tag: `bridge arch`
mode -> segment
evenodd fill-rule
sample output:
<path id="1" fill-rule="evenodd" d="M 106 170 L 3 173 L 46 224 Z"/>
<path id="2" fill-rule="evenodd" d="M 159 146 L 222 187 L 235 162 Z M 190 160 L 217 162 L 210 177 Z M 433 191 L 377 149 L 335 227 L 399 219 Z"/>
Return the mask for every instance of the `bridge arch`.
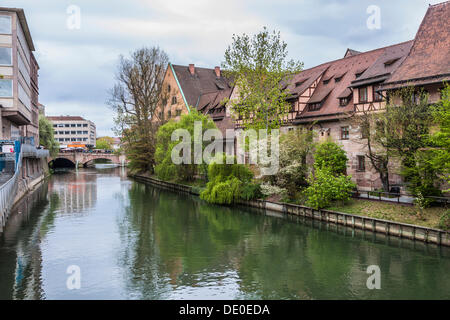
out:
<path id="1" fill-rule="evenodd" d="M 57 157 L 55 158 L 50 160 L 49 165 L 50 168 L 75 168 L 76 164 L 73 160 L 66 157 Z"/>

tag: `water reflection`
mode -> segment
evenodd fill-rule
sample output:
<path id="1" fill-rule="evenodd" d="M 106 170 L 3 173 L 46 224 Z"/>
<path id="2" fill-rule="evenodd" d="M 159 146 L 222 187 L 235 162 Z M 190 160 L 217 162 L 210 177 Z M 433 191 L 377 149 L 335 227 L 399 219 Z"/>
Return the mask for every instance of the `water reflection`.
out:
<path id="1" fill-rule="evenodd" d="M 124 168 L 100 170 L 81 170 L 55 175 L 16 210 L 9 221 L 0 243 L 0 298 L 5 299 L 225 299 L 313 299 L 358 298 L 405 299 L 450 298 L 450 279 L 446 276 L 450 266 L 449 249 L 384 237 L 365 232 L 294 217 L 284 218 L 274 217 L 256 210 L 231 208 L 209 205 L 194 197 L 162 190 L 128 180 Z M 366 268 L 373 264 L 379 265 L 382 272 L 382 290 L 368 290 Z M 82 273 L 81 290 L 67 290 L 67 267 L 73 264 L 80 266 Z"/>

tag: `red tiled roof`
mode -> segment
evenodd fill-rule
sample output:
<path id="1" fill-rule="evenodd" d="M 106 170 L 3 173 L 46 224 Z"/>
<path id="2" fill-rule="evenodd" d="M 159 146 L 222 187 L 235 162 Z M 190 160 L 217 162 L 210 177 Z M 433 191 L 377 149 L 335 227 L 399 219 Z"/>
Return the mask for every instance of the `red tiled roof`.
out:
<path id="1" fill-rule="evenodd" d="M 450 80 L 450 0 L 446 2 L 434 5 L 430 5 L 420 26 L 409 54 L 400 66 L 395 70 L 390 78 L 381 86 L 385 89 L 390 89 L 412 84 L 417 85 L 421 84 L 441 82 L 445 80 Z"/>
<path id="2" fill-rule="evenodd" d="M 194 75 L 191 74 L 188 66 L 176 65 L 172 65 L 184 95 L 189 106 L 197 107 L 199 105 L 202 95 L 229 89 L 231 88 L 229 80 L 222 76 L 221 77 L 217 77 L 214 69 L 195 67 Z"/>

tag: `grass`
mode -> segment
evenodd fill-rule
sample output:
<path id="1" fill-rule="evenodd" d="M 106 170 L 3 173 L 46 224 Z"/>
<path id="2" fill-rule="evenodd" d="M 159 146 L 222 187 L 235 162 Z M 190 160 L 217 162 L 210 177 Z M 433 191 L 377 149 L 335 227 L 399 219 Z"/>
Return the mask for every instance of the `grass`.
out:
<path id="1" fill-rule="evenodd" d="M 419 213 L 419 209 L 415 206 L 382 202 L 358 199 L 352 199 L 345 204 L 337 203 L 326 209 L 347 213 L 394 221 L 405 223 L 418 225 L 433 228 L 444 229 L 440 224 L 440 220 L 444 213 L 450 214 L 449 209 L 442 207 L 432 207 L 424 209 L 421 215 Z"/>

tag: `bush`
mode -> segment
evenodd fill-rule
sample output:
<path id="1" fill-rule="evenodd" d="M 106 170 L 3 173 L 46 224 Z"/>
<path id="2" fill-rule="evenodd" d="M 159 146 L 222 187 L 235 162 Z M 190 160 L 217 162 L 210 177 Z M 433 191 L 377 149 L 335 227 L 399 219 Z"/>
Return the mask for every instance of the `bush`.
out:
<path id="1" fill-rule="evenodd" d="M 346 153 L 341 146 L 331 141 L 327 141 L 318 145 L 314 154 L 314 158 L 315 162 L 314 166 L 318 169 L 325 169 L 329 170 L 333 175 L 346 174 L 346 167 L 348 159 Z"/>
<path id="2" fill-rule="evenodd" d="M 334 201 L 346 201 L 350 198 L 351 192 L 356 186 L 351 180 L 351 177 L 343 175 L 334 176 L 332 170 L 322 169 L 316 169 L 315 175 L 310 177 L 309 180 L 310 186 L 305 191 L 305 196 L 307 199 L 306 204 L 316 209 L 319 209 L 327 207 Z"/>
<path id="3" fill-rule="evenodd" d="M 261 187 L 261 191 L 264 197 L 269 197 L 273 195 L 279 195 L 283 198 L 286 197 L 287 193 L 288 193 L 286 189 L 276 186 L 268 184 L 262 184 Z"/>
<path id="4" fill-rule="evenodd" d="M 249 200 L 258 199 L 263 197 L 263 195 L 261 191 L 261 185 L 256 183 L 250 183 L 242 186 L 240 191 L 241 197 L 244 200 Z"/>
<path id="5" fill-rule="evenodd" d="M 240 199 L 240 189 L 242 182 L 237 178 L 232 176 L 228 177 L 225 181 L 219 176 L 213 180 L 208 183 L 206 189 L 200 194 L 200 198 L 210 203 L 223 204 L 230 204 L 235 202 Z"/>
<path id="6" fill-rule="evenodd" d="M 441 215 L 439 222 L 439 228 L 443 229 L 444 230 L 449 230 L 450 228 L 450 211 L 447 211 Z"/>
<path id="7" fill-rule="evenodd" d="M 226 164 L 227 156 L 223 154 L 216 157 L 222 157 L 222 164 L 215 162 L 210 163 L 208 167 L 208 182 L 205 190 L 200 194 L 200 198 L 210 203 L 225 204 L 230 204 L 236 202 L 241 199 L 250 200 L 259 195 L 257 186 L 251 184 L 251 179 L 253 178 L 253 174 L 248 167 L 242 164 Z M 235 160 L 233 156 L 233 163 Z"/>

